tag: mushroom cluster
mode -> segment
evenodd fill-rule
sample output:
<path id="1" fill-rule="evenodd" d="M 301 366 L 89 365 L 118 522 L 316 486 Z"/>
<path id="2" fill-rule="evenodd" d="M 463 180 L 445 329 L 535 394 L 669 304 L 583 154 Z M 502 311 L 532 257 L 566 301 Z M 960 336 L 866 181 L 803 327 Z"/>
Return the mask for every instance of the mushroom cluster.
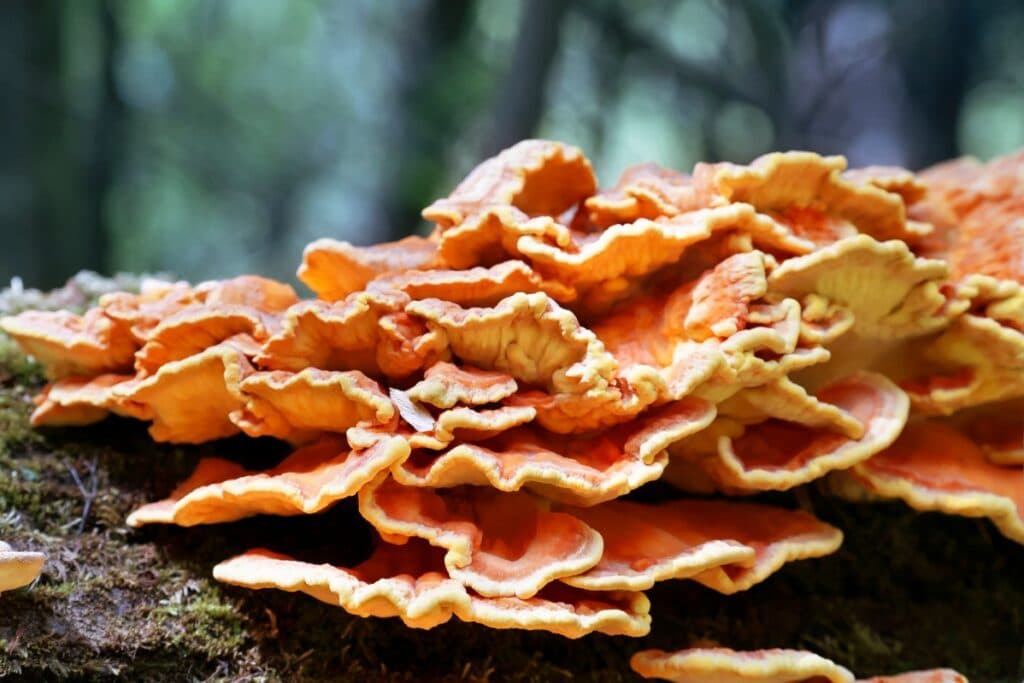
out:
<path id="1" fill-rule="evenodd" d="M 690 175 L 648 164 L 628 169 L 614 187 L 600 191 L 592 167 L 579 148 L 530 139 L 486 161 L 422 214 L 436 226 L 432 235 L 365 247 L 323 238 L 308 246 L 298 276 L 318 297 L 302 301 L 288 285 L 253 276 L 200 284 L 148 283 L 139 295 L 107 294 L 86 314 L 28 312 L 2 320 L 2 327 L 45 367 L 51 382 L 37 399 L 35 425 L 81 425 L 114 414 L 149 421 L 158 441 L 193 443 L 239 434 L 286 439 L 296 450 L 273 469 L 257 472 L 226 460 L 206 459 L 168 498 L 134 510 L 128 524 L 210 524 L 261 514 L 311 516 L 350 496 L 376 533 L 373 553 L 356 566 L 331 566 L 257 548 L 217 565 L 214 576 L 233 585 L 303 592 L 360 616 L 396 616 L 412 627 L 429 628 L 455 617 L 497 628 L 542 629 L 574 638 L 593 632 L 641 637 L 651 628 L 645 591 L 658 581 L 689 578 L 725 595 L 748 589 L 790 561 L 823 556 L 839 548 L 843 532 L 808 513 L 739 500 L 741 496 L 822 482 L 833 491 L 862 499 L 899 498 L 919 509 L 990 518 L 1008 538 L 1024 542 L 1024 154 L 981 164 L 960 160 L 919 174 L 881 166 L 847 171 L 845 159 L 802 152 L 769 154 L 748 165 L 700 163 Z M 659 478 L 681 490 L 676 500 L 649 504 L 627 494 Z"/>

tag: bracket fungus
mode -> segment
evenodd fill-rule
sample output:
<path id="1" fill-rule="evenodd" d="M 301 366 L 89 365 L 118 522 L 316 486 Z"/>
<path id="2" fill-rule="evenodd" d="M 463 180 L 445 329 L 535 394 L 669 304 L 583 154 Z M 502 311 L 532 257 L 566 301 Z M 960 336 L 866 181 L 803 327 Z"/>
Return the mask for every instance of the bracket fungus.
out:
<path id="1" fill-rule="evenodd" d="M 844 474 L 874 494 L 902 499 L 916 509 L 942 511 L 950 514 L 989 518 L 1004 535 L 1020 543 L 1024 543 L 1024 465 L 997 465 L 987 459 L 983 450 L 958 430 L 936 421 L 926 420 L 909 424 L 894 445 Z"/>
<path id="2" fill-rule="evenodd" d="M 217 579 L 241 586 L 303 592 L 360 616 L 395 616 L 414 628 L 431 628 L 455 618 L 496 628 L 542 629 L 573 638 L 594 632 L 642 637 L 650 628 L 649 602 L 640 591 L 669 578 L 695 581 L 724 595 L 746 590 L 795 560 L 825 556 L 839 547 L 844 533 L 809 513 L 730 498 L 828 481 L 846 495 L 901 498 L 919 509 L 990 518 L 1008 538 L 1024 544 L 1024 259 L 1024 156 L 946 164 L 919 174 L 892 168 L 847 169 L 845 159 L 804 152 L 769 154 L 746 165 L 701 163 L 688 174 L 648 164 L 629 168 L 614 187 L 602 191 L 583 151 L 562 143 L 529 139 L 483 162 L 450 193 L 422 211 L 434 233 L 366 247 L 324 238 L 306 247 L 298 276 L 318 297 L 301 301 L 289 285 L 251 276 L 199 284 L 147 282 L 140 294 L 109 293 L 85 313 L 27 311 L 0 323 L 52 380 L 36 399 L 35 425 L 80 425 L 114 414 L 150 422 L 153 439 L 192 444 L 234 435 L 283 439 L 296 449 L 272 469 L 208 457 L 166 498 L 133 511 L 128 524 L 208 525 L 255 515 L 316 515 L 347 497 L 374 531 L 375 548 L 352 566 L 317 565 L 258 548 L 223 562 L 213 570 Z M 633 662 L 639 673 L 681 681 L 854 681 L 845 669 L 807 652 L 704 650 L 638 653 Z M 871 681 L 957 681 L 957 673 L 934 670 Z M 658 479 L 660 503 L 633 492 Z M 716 500 L 692 499 L 691 492 L 716 493 Z"/>
<path id="3" fill-rule="evenodd" d="M 324 564 L 318 565 L 302 562 L 264 549 L 256 549 L 222 562 L 214 568 L 214 577 L 226 583 L 253 588 L 276 588 L 288 591 L 300 591 L 359 616 L 397 617 L 412 628 L 431 628 L 449 621 L 453 615 L 463 621 L 500 629 L 546 630 L 572 639 L 596 632 L 612 635 L 643 636 L 650 629 L 649 600 L 640 592 L 588 592 L 557 585 L 530 598 L 504 597 L 490 598 L 479 595 L 460 582 L 447 576 L 438 553 L 423 541 L 414 540 L 402 546 L 381 543 L 366 561 L 350 569 Z"/>
<path id="4" fill-rule="evenodd" d="M 8 543 L 0 541 L 0 593 L 8 591 L 31 584 L 40 574 L 46 558 L 42 553 L 29 551 L 14 551 Z"/>
<path id="5" fill-rule="evenodd" d="M 825 658 L 810 652 L 784 649 L 772 649 L 752 651 L 740 651 L 719 647 L 703 647 L 670 653 L 659 650 L 647 650 L 636 653 L 631 659 L 631 668 L 644 678 L 668 680 L 677 683 L 967 683 L 967 678 L 949 669 L 938 669 L 856 680 L 849 670 Z"/>

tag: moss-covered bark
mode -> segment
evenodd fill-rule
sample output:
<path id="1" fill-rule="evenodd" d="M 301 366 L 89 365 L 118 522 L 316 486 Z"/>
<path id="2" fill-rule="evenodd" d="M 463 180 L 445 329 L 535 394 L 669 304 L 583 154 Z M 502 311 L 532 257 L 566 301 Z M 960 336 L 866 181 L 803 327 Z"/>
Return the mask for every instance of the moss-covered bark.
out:
<path id="1" fill-rule="evenodd" d="M 428 632 L 409 630 L 396 620 L 358 619 L 306 597 L 270 591 L 252 592 L 217 585 L 210 577 L 215 562 L 255 545 L 267 546 L 319 561 L 352 559 L 365 551 L 369 537 L 351 504 L 342 504 L 323 515 L 302 519 L 263 518 L 205 528 L 128 530 L 122 519 L 133 506 L 166 493 L 204 451 L 272 462 L 282 454 L 278 444 L 233 440 L 202 448 L 177 448 L 152 444 L 139 424 L 113 420 L 89 429 L 37 432 L 27 426 L 32 394 L 42 382 L 33 368 L 7 346 L 0 349 L 0 537 L 23 549 L 44 550 L 50 559 L 36 585 L 0 596 L 0 675 L 141 680 L 459 680 L 482 681 L 637 680 L 628 670 L 628 655 L 643 647 L 677 648 L 708 640 L 739 648 L 778 646 L 809 648 L 864 675 L 943 665 L 958 668 L 976 682 L 1020 682 L 1024 672 L 1024 549 L 1001 538 L 987 522 L 915 513 L 899 505 L 853 505 L 810 491 L 802 502 L 848 534 L 842 551 L 827 559 L 794 563 L 754 590 L 727 598 L 689 582 L 666 582 L 650 592 L 654 615 L 653 634 L 641 640 L 593 636 L 574 641 L 544 634 L 489 630 L 454 622 Z M 771 496 L 779 504 L 797 505 L 792 495 Z M 667 492 L 655 486 L 642 494 L 659 497 Z"/>

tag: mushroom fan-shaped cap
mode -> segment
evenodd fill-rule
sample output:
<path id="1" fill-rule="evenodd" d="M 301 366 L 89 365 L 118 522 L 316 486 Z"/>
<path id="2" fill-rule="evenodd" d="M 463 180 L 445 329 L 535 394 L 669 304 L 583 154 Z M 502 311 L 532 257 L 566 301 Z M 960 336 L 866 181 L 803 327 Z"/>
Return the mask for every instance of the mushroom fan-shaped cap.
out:
<path id="1" fill-rule="evenodd" d="M 56 379 L 70 375 L 90 375 L 121 372 L 129 370 L 138 345 L 125 326 L 111 319 L 98 309 L 92 309 L 82 316 L 63 311 L 26 311 L 17 315 L 0 319 L 0 328 L 17 341 L 23 350 L 43 365 L 49 378 Z"/>
<path id="2" fill-rule="evenodd" d="M 656 581 L 680 578 L 692 578 L 720 592 L 729 593 L 747 589 L 765 579 L 789 561 L 826 555 L 837 550 L 842 540 L 842 532 L 802 512 L 749 504 L 720 501 L 687 500 L 653 505 L 622 501 L 614 501 L 585 509 L 561 508 L 578 517 L 600 533 L 604 541 L 604 551 L 600 563 L 585 572 L 562 580 L 570 585 L 591 590 L 633 590 L 650 588 Z"/>
<path id="3" fill-rule="evenodd" d="M 0 541 L 0 593 L 28 585 L 34 581 L 40 574 L 45 561 L 45 555 L 38 552 L 13 550 L 9 544 Z"/>
<path id="4" fill-rule="evenodd" d="M 854 683 L 854 676 L 850 671 L 820 656 L 807 652 L 793 650 L 775 649 L 741 652 L 725 648 L 697 648 L 670 653 L 655 649 L 637 652 L 631 659 L 631 668 L 645 678 L 656 678 L 681 683 L 813 683 Z"/>
<path id="5" fill-rule="evenodd" d="M 505 299 L 493 308 L 464 308 L 438 299 L 414 301 L 406 309 L 409 314 L 425 321 L 428 327 L 444 334 L 452 354 L 467 363 L 484 369 L 500 371 L 522 382 L 544 386 L 550 391 L 580 393 L 596 386 L 605 385 L 614 374 L 615 362 L 591 331 L 581 326 L 572 312 L 563 308 L 542 293 L 527 294 L 519 293 Z"/>
<path id="6" fill-rule="evenodd" d="M 628 167 L 613 188 L 598 193 L 586 200 L 585 205 L 590 223 L 598 228 L 603 229 L 615 224 L 632 223 L 642 218 L 651 219 L 666 216 L 672 216 L 699 208 L 699 199 L 690 176 L 652 163 L 647 163 Z"/>
<path id="7" fill-rule="evenodd" d="M 351 569 L 301 562 L 267 550 L 257 549 L 223 562 L 214 568 L 214 577 L 226 583 L 253 588 L 276 588 L 288 591 L 300 591 L 359 616 L 398 617 L 409 627 L 432 628 L 448 621 L 453 615 L 461 620 L 500 629 L 544 630 L 574 639 L 596 631 L 611 635 L 644 636 L 650 629 L 649 602 L 641 592 L 588 592 L 557 584 L 530 598 L 481 596 L 457 581 L 446 576 L 440 552 L 415 538 L 402 547 L 381 543 L 367 561 Z"/>
<path id="8" fill-rule="evenodd" d="M 795 233 L 823 244 L 860 232 L 881 239 L 902 239 L 928 232 L 931 227 L 907 220 L 903 197 L 898 193 L 886 191 L 879 184 L 842 176 L 847 162 L 842 156 L 823 157 L 810 152 L 769 153 L 744 166 L 729 163 L 697 165 L 694 176 L 698 194 L 711 204 L 722 202 L 746 202 L 790 225 Z"/>
<path id="9" fill-rule="evenodd" d="M 257 514 L 291 515 L 316 513 L 344 498 L 355 495 L 360 488 L 394 463 L 408 456 L 409 447 L 403 438 L 382 433 L 366 448 L 351 449 L 338 437 L 325 437 L 315 443 L 297 450 L 275 467 L 263 472 L 252 472 L 230 461 L 214 458 L 201 459 L 195 471 L 164 500 L 142 506 L 128 515 L 127 524 L 134 527 L 152 523 L 164 523 L 185 526 L 232 521 Z"/>
<path id="10" fill-rule="evenodd" d="M 948 275 L 948 265 L 943 261 L 916 257 L 904 243 L 897 241 L 879 242 L 866 235 L 857 235 L 839 241 L 805 256 L 789 259 L 771 272 L 767 284 L 771 291 L 794 297 L 815 293 L 848 308 L 855 318 L 857 332 L 865 337 L 895 338 L 920 335 L 937 330 L 949 323 L 951 318 L 966 309 L 966 302 L 950 307 L 940 287 Z"/>
<path id="11" fill-rule="evenodd" d="M 341 433 L 360 423 L 388 423 L 396 414 L 395 407 L 378 383 L 358 371 L 329 371 L 310 368 L 297 373 L 284 371 L 254 372 L 243 379 L 240 386 L 244 399 L 243 406 L 231 414 L 231 420 L 250 436 L 269 436 L 296 441 L 325 432 Z"/>
<path id="12" fill-rule="evenodd" d="M 731 231 L 749 234 L 755 244 L 777 248 L 796 253 L 806 253 L 814 247 L 811 243 L 794 238 L 786 229 L 767 216 L 758 213 L 748 204 L 731 204 L 652 220 L 641 218 L 634 222 L 614 225 L 599 233 L 573 233 L 570 244 L 553 244 L 541 236 L 525 235 L 518 240 L 517 247 L 522 257 L 528 259 L 534 268 L 557 280 L 581 289 L 626 279 L 636 279 L 679 261 L 688 249 L 700 249 L 700 243 L 720 232 Z"/>
<path id="13" fill-rule="evenodd" d="M 134 367 L 140 376 L 152 375 L 161 367 L 171 362 L 187 358 L 236 335 L 244 334 L 258 342 L 266 341 L 279 327 L 279 316 L 244 304 L 194 304 L 183 308 L 165 319 L 149 332 L 145 342 L 135 355 Z"/>
<path id="14" fill-rule="evenodd" d="M 426 329 L 423 325 L 405 315 L 403 309 L 409 301 L 408 296 L 396 291 L 363 291 L 354 293 L 337 303 L 317 301 L 302 302 L 288 309 L 283 317 L 281 330 L 265 343 L 254 359 L 264 369 L 298 371 L 310 367 L 328 370 L 359 370 L 370 375 L 385 375 L 391 377 L 404 377 L 441 359 L 446 352 L 443 341 Z"/>
<path id="15" fill-rule="evenodd" d="M 326 238 L 317 240 L 307 245 L 303 253 L 303 262 L 298 271 L 298 278 L 313 290 L 319 298 L 328 301 L 339 301 L 351 294 L 365 288 L 369 282 L 375 278 L 405 271 L 430 268 L 436 257 L 437 243 L 421 237 L 411 236 L 394 242 L 358 247 L 346 242 Z"/>
<path id="16" fill-rule="evenodd" d="M 560 436 L 532 426 L 512 430 L 479 444 L 461 442 L 442 452 L 414 451 L 410 458 L 392 467 L 392 475 L 398 482 L 408 486 L 446 488 L 464 485 L 490 486 L 502 491 L 517 491 L 525 488 L 551 499 L 575 505 L 593 505 L 620 496 L 660 476 L 669 458 L 665 450 L 671 443 L 706 427 L 714 417 L 714 406 L 699 399 L 687 398 L 650 412 L 624 425 L 589 436 Z"/>
<path id="17" fill-rule="evenodd" d="M 531 598 L 547 584 L 561 577 L 577 574 L 597 564 L 601 556 L 603 545 L 600 535 L 574 516 L 545 510 L 541 502 L 524 493 L 502 493 L 474 487 L 437 493 L 429 489 L 402 486 L 385 475 L 359 491 L 359 512 L 390 542 L 403 543 L 409 538 L 422 538 L 434 546 L 446 548 L 445 565 L 450 575 L 481 595 Z"/>
<path id="18" fill-rule="evenodd" d="M 135 377 L 131 375 L 102 374 L 94 377 L 73 376 L 58 380 L 46 386 L 34 400 L 37 407 L 32 414 L 31 421 L 34 426 L 70 426 L 91 424 L 103 419 L 112 413 L 145 420 L 148 412 L 144 406 L 126 402 L 118 398 L 115 393 L 119 386 L 130 384 Z"/>
<path id="19" fill-rule="evenodd" d="M 829 660 L 809 652 L 779 649 L 772 649 L 742 652 L 719 647 L 689 649 L 671 653 L 658 650 L 647 650 L 636 653 L 631 659 L 632 669 L 645 678 L 656 678 L 681 683 L 967 683 L 967 678 L 949 669 L 910 672 L 891 676 L 881 676 L 855 681 L 851 672 Z"/>
<path id="20" fill-rule="evenodd" d="M 492 306 L 502 299 L 518 292 L 544 292 L 560 303 L 572 302 L 576 297 L 575 290 L 557 280 L 545 279 L 522 261 L 510 260 L 488 267 L 474 267 L 467 270 L 438 269 L 432 270 L 409 270 L 379 277 L 368 283 L 367 288 L 373 290 L 391 290 L 403 292 L 412 299 L 437 298 L 464 306 Z"/>
<path id="21" fill-rule="evenodd" d="M 254 370 L 248 359 L 254 350 L 251 339 L 242 334 L 186 358 L 166 364 L 151 376 L 115 385 L 112 389 L 115 399 L 137 408 L 144 419 L 151 420 L 150 434 L 154 440 L 178 443 L 199 443 L 236 434 L 240 430 L 230 417 L 245 404 L 240 383 Z"/>
<path id="22" fill-rule="evenodd" d="M 1024 333 L 990 318 L 971 314 L 964 314 L 958 318 L 936 338 L 930 340 L 918 351 L 924 362 L 924 374 L 900 383 L 909 395 L 916 411 L 926 414 L 950 414 L 956 411 L 991 402 L 1011 399 L 1024 396 Z"/>
<path id="23" fill-rule="evenodd" d="M 917 510 L 932 510 L 958 515 L 989 518 L 1004 535 L 1019 543 L 1024 543 L 1024 467 L 1018 465 L 1002 466 L 989 462 L 982 450 L 968 438 L 951 426 L 932 420 L 912 422 L 892 446 L 855 467 L 843 476 L 877 495 L 888 498 L 900 498 Z"/>
<path id="24" fill-rule="evenodd" d="M 518 388 L 514 378 L 504 373 L 482 370 L 469 366 L 460 367 L 448 362 L 438 362 L 426 370 L 424 378 L 406 392 L 410 399 L 442 409 L 452 408 L 458 404 L 476 406 L 497 402 L 514 394 Z"/>
<path id="25" fill-rule="evenodd" d="M 818 393 L 819 400 L 835 406 L 861 425 L 863 431 L 855 438 L 829 426 L 810 426 L 774 419 L 742 427 L 736 435 L 723 434 L 718 438 L 716 449 L 711 453 L 691 452 L 685 440 L 673 448 L 673 453 L 694 462 L 722 487 L 734 490 L 783 490 L 817 479 L 830 471 L 848 468 L 871 457 L 895 441 L 907 419 L 909 404 L 905 394 L 891 382 L 880 375 L 861 373 L 829 385 Z"/>
<path id="26" fill-rule="evenodd" d="M 528 215 L 558 216 L 595 192 L 596 180 L 589 162 L 579 148 L 545 140 L 524 140 L 477 166 L 453 191 L 447 198 L 437 200 L 423 211 L 423 218 L 436 223 L 443 231 L 458 225 L 468 216 L 493 206 L 512 206 Z"/>

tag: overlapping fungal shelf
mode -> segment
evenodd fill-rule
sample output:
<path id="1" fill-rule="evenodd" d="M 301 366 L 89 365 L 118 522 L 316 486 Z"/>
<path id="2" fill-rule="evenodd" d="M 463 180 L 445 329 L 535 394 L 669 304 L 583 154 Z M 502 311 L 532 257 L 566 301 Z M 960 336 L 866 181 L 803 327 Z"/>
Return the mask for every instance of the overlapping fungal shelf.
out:
<path id="1" fill-rule="evenodd" d="M 198 284 L 148 282 L 140 294 L 109 294 L 86 314 L 28 312 L 2 320 L 2 327 L 45 367 L 51 382 L 36 399 L 34 425 L 83 425 L 113 414 L 148 421 L 155 440 L 191 444 L 229 436 L 275 437 L 295 445 L 294 453 L 269 471 L 209 458 L 167 498 L 132 512 L 128 524 L 211 524 L 259 514 L 314 515 L 345 498 L 357 498 L 359 512 L 376 531 L 376 548 L 358 565 L 338 568 L 258 548 L 217 565 L 214 576 L 233 585 L 303 592 L 360 616 L 396 616 L 412 627 L 429 628 L 455 618 L 499 628 L 542 629 L 573 638 L 594 632 L 641 637 L 651 628 L 645 589 L 662 580 L 693 580 L 726 595 L 748 589 L 792 561 L 821 557 L 839 548 L 843 532 L 802 511 L 766 506 L 743 496 L 821 483 L 857 499 L 898 498 L 919 509 L 989 518 L 1008 538 L 1024 543 L 1024 154 L 990 162 L 956 161 L 919 173 L 881 167 L 847 170 L 845 159 L 800 152 L 770 154 L 745 165 L 701 163 L 689 175 L 650 164 L 629 168 L 615 186 L 603 191 L 581 150 L 555 142 L 529 139 L 484 162 L 422 214 L 435 225 L 432 235 L 367 247 L 322 238 L 307 247 L 298 276 L 318 297 L 302 301 L 289 285 L 254 276 Z M 675 656 L 646 654 L 637 661 L 644 671 L 682 681 L 726 680 L 716 666 L 742 681 L 852 680 L 850 673 L 812 655 L 716 651 Z M 629 499 L 629 493 L 659 478 L 679 489 L 678 499 L 655 504 Z M 756 679 L 742 672 L 783 671 Z"/>

